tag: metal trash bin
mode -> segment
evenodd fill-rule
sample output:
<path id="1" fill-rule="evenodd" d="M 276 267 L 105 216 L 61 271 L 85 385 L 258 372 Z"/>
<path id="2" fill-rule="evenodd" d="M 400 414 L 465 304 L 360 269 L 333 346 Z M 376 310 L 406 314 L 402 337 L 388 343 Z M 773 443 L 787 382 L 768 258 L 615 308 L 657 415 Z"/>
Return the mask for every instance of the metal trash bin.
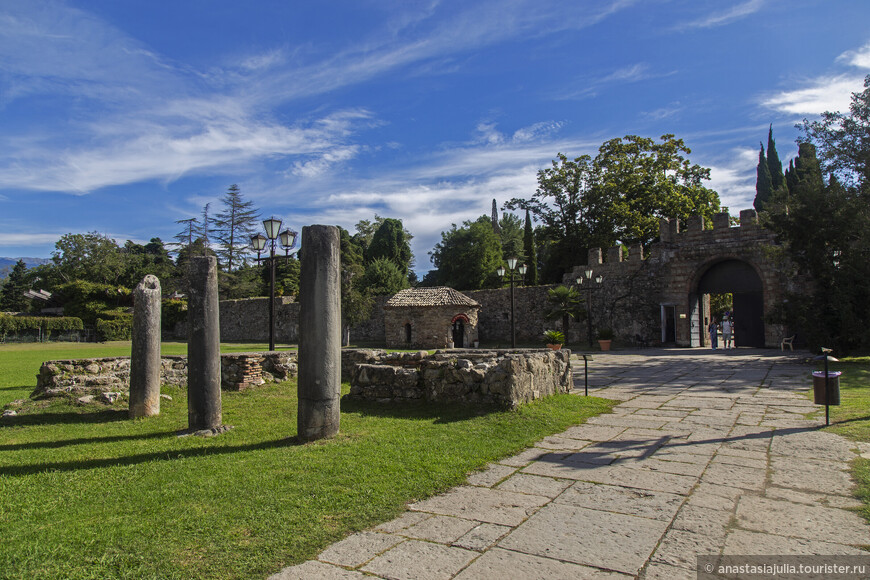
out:
<path id="1" fill-rule="evenodd" d="M 830 397 L 826 396 L 826 384 L 825 371 L 813 371 L 814 404 L 821 405 L 840 405 L 840 393 L 839 378 L 842 371 L 829 371 L 827 381 L 829 388 Z"/>

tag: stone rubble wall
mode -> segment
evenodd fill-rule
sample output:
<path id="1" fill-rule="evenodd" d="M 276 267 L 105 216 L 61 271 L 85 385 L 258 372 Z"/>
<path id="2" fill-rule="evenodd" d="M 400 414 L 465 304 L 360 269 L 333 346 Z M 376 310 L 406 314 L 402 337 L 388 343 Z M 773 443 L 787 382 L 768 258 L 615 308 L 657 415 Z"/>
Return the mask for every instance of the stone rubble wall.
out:
<path id="1" fill-rule="evenodd" d="M 104 358 L 47 361 L 42 364 L 37 375 L 37 387 L 30 397 L 37 398 L 64 396 L 98 395 L 108 392 L 129 393 L 130 357 L 110 357 Z M 243 390 L 269 382 L 280 382 L 296 376 L 298 370 L 295 352 L 264 352 L 260 353 L 233 353 L 221 355 L 221 387 L 225 390 Z M 187 387 L 187 356 L 162 356 L 161 361 L 161 384 Z"/>
<path id="2" fill-rule="evenodd" d="M 425 350 L 415 353 L 387 353 L 373 357 L 375 362 L 357 364 L 352 373 L 350 393 L 345 397 L 350 400 L 372 400 L 380 402 L 417 401 L 459 403 L 488 403 L 510 408 L 544 397 L 568 392 L 572 389 L 570 351 L 566 349 L 556 351 L 531 349 L 499 350 L 456 349 L 436 352 L 430 356 Z"/>

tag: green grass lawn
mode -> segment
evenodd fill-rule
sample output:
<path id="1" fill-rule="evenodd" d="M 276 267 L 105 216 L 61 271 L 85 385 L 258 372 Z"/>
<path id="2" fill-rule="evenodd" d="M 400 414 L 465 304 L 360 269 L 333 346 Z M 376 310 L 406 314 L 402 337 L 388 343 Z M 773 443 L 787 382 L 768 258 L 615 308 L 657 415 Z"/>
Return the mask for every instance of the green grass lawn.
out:
<path id="1" fill-rule="evenodd" d="M 613 402 L 564 394 L 539 401 L 512 412 L 470 406 L 342 404 L 341 434 L 332 440 L 301 445 L 296 443 L 296 389 L 293 381 L 240 393 L 223 392 L 223 422 L 235 428 L 215 438 L 177 437 L 176 432 L 187 427 L 187 403 L 184 389 L 163 388 L 173 399 L 161 402 L 161 416 L 130 422 L 125 408 L 79 407 L 61 403 L 0 421 L 0 575 L 8 578 L 257 578 L 313 557 L 329 543 L 400 514 L 407 502 L 430 496 L 462 482 L 469 472 L 610 408 Z M 129 352 L 129 343 L 95 345 L 0 345 L 0 393 L 5 401 L 26 396 L 35 385 L 35 374 L 42 360 L 117 355 Z M 164 353 L 184 353 L 184 345 L 164 344 Z M 231 345 L 228 349 L 255 350 L 258 345 Z"/>
<path id="2" fill-rule="evenodd" d="M 856 441 L 870 442 L 870 359 L 861 356 L 861 358 L 845 359 L 839 363 L 832 363 L 830 369 L 842 371 L 840 379 L 840 406 L 830 406 L 830 426 L 824 429 L 839 434 Z M 852 473 L 858 486 L 856 494 L 864 503 L 862 514 L 870 523 L 870 460 L 859 458 L 854 461 Z M 813 397 L 811 389 L 808 397 Z M 825 408 L 821 407 L 823 414 Z"/>

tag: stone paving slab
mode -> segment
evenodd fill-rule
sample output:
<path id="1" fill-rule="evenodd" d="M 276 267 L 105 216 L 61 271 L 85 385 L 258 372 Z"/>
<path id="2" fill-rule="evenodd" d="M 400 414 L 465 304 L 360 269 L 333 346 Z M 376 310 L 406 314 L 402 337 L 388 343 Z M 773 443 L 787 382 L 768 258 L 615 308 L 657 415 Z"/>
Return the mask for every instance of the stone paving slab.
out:
<path id="1" fill-rule="evenodd" d="M 751 496 L 744 496 L 739 499 L 736 516 L 738 526 L 743 529 L 777 535 L 846 544 L 862 545 L 870 542 L 867 525 L 858 515 L 845 510 L 821 506 L 810 506 L 787 501 Z"/>
<path id="2" fill-rule="evenodd" d="M 409 540 L 400 544 L 362 567 L 362 571 L 369 572 L 391 580 L 448 580 L 452 578 L 478 555 L 476 552 L 456 547 L 451 547 L 413 540 Z"/>
<path id="3" fill-rule="evenodd" d="M 468 475 L 467 484 L 409 506 L 406 513 L 371 530 L 354 534 L 324 550 L 318 560 L 286 568 L 272 579 L 349 580 L 365 578 L 479 580 L 585 578 L 694 578 L 698 554 L 798 554 L 867 555 L 860 547 L 870 544 L 870 527 L 850 509 L 862 504 L 853 497 L 848 463 L 860 452 L 870 455 L 870 444 L 855 443 L 819 430 L 819 409 L 802 394 L 810 388 L 809 371 L 791 355 L 747 349 L 723 351 L 645 349 L 634 352 L 601 353 L 590 368 L 590 394 L 622 401 L 613 411 L 545 439 L 532 447 Z M 575 374 L 575 395 L 582 396 L 582 375 Z"/>
<path id="4" fill-rule="evenodd" d="M 500 542 L 500 547 L 524 553 L 636 575 L 655 548 L 668 526 L 668 522 L 562 504 L 552 504 L 542 509 Z"/>
<path id="5" fill-rule="evenodd" d="M 592 580 L 601 579 L 626 580 L 632 577 L 627 575 L 599 570 L 591 567 L 520 553 L 499 548 L 495 548 L 482 556 L 457 576 L 457 580 L 483 580 L 520 578 L 524 580 L 567 580 L 588 579 Z"/>
<path id="6" fill-rule="evenodd" d="M 444 494 L 410 505 L 409 510 L 460 517 L 479 521 L 512 526 L 518 525 L 539 508 L 551 500 L 547 497 L 493 490 L 488 488 L 462 486 L 451 490 Z"/>

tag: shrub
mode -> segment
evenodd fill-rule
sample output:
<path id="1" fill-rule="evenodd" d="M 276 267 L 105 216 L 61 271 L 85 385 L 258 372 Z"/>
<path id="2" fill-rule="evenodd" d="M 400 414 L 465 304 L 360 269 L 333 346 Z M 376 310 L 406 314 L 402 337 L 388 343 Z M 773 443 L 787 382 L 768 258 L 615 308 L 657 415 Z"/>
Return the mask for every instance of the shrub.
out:
<path id="1" fill-rule="evenodd" d="M 96 330 L 100 337 L 105 341 L 124 340 L 130 340 L 132 335 L 133 315 L 125 311 L 115 310 L 100 313 L 100 317 L 96 322 Z"/>
<path id="2" fill-rule="evenodd" d="M 4 339 L 9 334 L 17 334 L 23 331 L 30 330 L 41 330 L 46 339 L 51 335 L 52 331 L 58 331 L 79 330 L 83 329 L 83 322 L 80 318 L 74 317 L 50 317 L 28 316 L 18 316 L 0 315 L 0 338 Z"/>

